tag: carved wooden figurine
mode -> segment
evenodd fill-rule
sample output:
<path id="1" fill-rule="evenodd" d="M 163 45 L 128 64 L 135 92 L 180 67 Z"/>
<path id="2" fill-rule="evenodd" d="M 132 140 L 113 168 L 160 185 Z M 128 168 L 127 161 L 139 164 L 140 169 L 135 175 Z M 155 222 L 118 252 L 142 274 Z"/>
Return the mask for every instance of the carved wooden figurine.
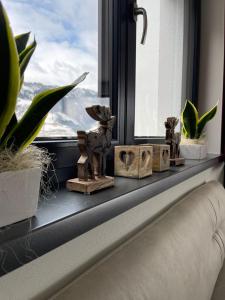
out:
<path id="1" fill-rule="evenodd" d="M 175 128 L 177 125 L 179 121 L 176 117 L 169 117 L 165 123 L 166 131 L 166 144 L 170 146 L 170 162 L 171 166 L 174 166 L 183 165 L 185 162 L 184 158 L 180 158 L 180 146 L 181 134 L 179 133 L 175 133 Z"/>
<path id="2" fill-rule="evenodd" d="M 111 147 L 112 133 L 112 129 L 115 122 L 115 117 L 111 115 L 111 111 L 110 108 L 103 106 L 96 105 L 86 108 L 87 113 L 95 120 L 99 122 L 99 127 L 86 133 L 85 131 L 77 131 L 78 142 L 78 146 L 80 151 L 80 157 L 77 163 L 78 171 L 78 178 L 72 179 L 67 181 L 67 188 L 70 190 L 83 192 L 89 194 L 94 191 L 108 187 L 113 186 L 114 184 L 114 179 L 111 177 L 105 176 L 106 160 L 106 156 L 109 151 Z"/>

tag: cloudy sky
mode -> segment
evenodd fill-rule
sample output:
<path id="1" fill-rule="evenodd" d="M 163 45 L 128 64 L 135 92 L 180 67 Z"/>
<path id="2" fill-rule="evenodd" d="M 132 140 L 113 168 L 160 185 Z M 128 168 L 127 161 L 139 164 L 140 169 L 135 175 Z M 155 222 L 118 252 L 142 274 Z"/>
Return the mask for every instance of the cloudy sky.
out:
<path id="1" fill-rule="evenodd" d="M 35 36 L 38 44 L 37 48 L 30 64 L 26 72 L 26 76 L 25 80 L 29 82 L 39 82 L 44 84 L 59 85 L 71 83 L 73 81 L 84 72 L 90 72 L 88 79 L 81 85 L 84 87 L 97 90 L 97 79 L 98 33 L 97 29 L 98 23 L 98 11 L 97 0 L 7 0 L 2 0 L 9 16 L 14 35 L 29 31 Z"/>

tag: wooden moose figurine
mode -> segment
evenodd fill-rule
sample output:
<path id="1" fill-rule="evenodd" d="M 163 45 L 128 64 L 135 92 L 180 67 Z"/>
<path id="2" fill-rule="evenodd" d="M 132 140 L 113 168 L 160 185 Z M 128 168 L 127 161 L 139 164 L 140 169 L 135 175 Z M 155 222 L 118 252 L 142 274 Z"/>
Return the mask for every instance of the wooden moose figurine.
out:
<path id="1" fill-rule="evenodd" d="M 105 176 L 106 160 L 106 156 L 109 151 L 111 147 L 112 133 L 112 129 L 115 122 L 115 118 L 116 117 L 112 116 L 110 108 L 103 106 L 96 105 L 86 108 L 87 113 L 95 120 L 99 122 L 99 126 L 94 130 L 88 132 L 82 131 L 77 132 L 78 141 L 78 145 L 81 155 L 77 163 L 78 171 L 78 178 L 69 180 L 67 183 L 68 190 L 74 190 L 90 194 L 91 192 L 114 185 L 114 178 Z"/>
<path id="2" fill-rule="evenodd" d="M 165 123 L 166 131 L 166 144 L 170 146 L 170 164 L 173 166 L 183 165 L 185 161 L 183 158 L 180 158 L 180 148 L 181 134 L 179 133 L 175 133 L 175 128 L 177 125 L 179 121 L 176 117 L 169 117 Z"/>

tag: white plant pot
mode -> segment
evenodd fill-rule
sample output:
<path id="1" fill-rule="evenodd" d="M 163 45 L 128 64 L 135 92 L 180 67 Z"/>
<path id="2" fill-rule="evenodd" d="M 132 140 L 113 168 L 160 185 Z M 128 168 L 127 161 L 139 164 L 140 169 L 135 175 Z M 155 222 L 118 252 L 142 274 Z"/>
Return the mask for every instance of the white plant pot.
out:
<path id="1" fill-rule="evenodd" d="M 188 139 L 182 139 L 180 146 L 180 151 L 181 157 L 185 158 L 186 159 L 190 159 L 199 160 L 203 159 L 207 157 L 207 146 L 204 140 L 203 139 L 199 140 L 193 139 L 194 140 Z"/>
<path id="2" fill-rule="evenodd" d="M 35 215 L 38 205 L 40 184 L 41 174 L 41 168 L 32 168 L 16 171 L 12 171 L 0 173 L 0 227 L 2 227 L 13 223 L 18 222 L 31 217 Z"/>

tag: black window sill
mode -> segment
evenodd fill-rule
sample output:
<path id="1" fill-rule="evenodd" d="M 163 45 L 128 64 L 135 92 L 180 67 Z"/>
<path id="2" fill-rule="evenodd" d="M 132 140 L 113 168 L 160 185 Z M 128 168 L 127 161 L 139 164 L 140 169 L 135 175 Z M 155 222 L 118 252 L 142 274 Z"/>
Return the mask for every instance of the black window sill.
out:
<path id="1" fill-rule="evenodd" d="M 63 188 L 53 195 L 49 200 L 45 200 L 41 202 L 36 216 L 29 220 L 23 221 L 4 228 L 0 229 L 0 276 L 5 274 L 25 264 L 67 242 L 120 214 L 134 207 L 181 182 L 211 167 L 224 160 L 223 156 L 213 155 L 208 155 L 207 159 L 197 161 L 187 160 L 185 166 L 174 167 L 170 170 L 162 173 L 154 173 L 153 176 L 140 180 L 123 178 L 115 178 L 115 187 L 105 190 L 89 196 L 77 193 L 69 192 Z"/>

